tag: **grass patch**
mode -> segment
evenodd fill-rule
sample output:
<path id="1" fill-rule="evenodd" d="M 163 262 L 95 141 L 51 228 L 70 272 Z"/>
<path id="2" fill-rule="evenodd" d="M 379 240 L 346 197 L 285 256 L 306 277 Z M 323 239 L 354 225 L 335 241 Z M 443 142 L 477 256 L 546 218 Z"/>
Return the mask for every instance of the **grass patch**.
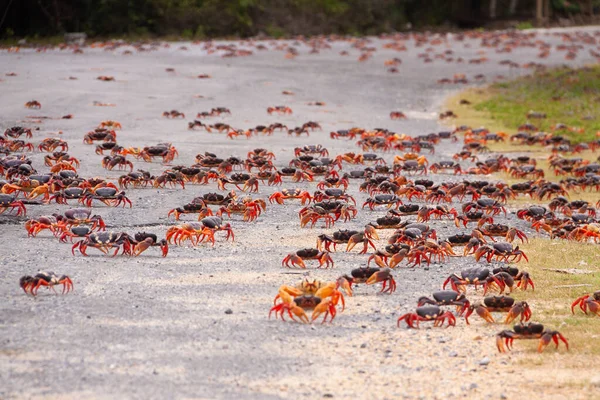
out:
<path id="1" fill-rule="evenodd" d="M 600 290 L 600 249 L 598 244 L 536 238 L 521 246 L 530 259 L 529 263 L 522 262 L 518 265 L 530 273 L 536 285 L 536 291 L 516 291 L 512 294 L 516 299 L 528 301 L 533 311 L 532 320 L 543 324 L 550 329 L 558 330 L 569 339 L 571 351 L 560 348 L 558 358 L 554 349 L 548 349 L 541 355 L 536 354 L 537 341 L 518 341 L 516 349 L 521 349 L 528 356 L 519 358 L 519 362 L 529 376 L 560 371 L 561 380 L 544 382 L 551 388 L 571 386 L 580 392 L 582 388 L 589 389 L 589 375 L 581 372 L 600 359 L 600 317 L 586 315 L 579 311 L 573 315 L 569 307 L 574 300 L 584 294 Z M 541 129 L 549 131 L 551 126 L 559 122 L 572 126 L 583 127 L 586 133 L 560 132 L 577 142 L 594 140 L 600 124 L 596 119 L 584 120 L 584 116 L 600 117 L 600 67 L 591 67 L 578 70 L 558 69 L 483 88 L 468 89 L 449 98 L 445 104 L 445 109 L 453 110 L 458 116 L 451 124 L 487 128 L 493 132 L 503 131 L 510 135 L 516 133 L 518 126 L 527 122 L 526 113 L 531 110 L 548 114 L 546 119 L 530 121 Z M 538 168 L 544 169 L 547 180 L 557 181 L 565 177 L 556 177 L 548 164 L 549 149 L 538 145 L 525 147 L 506 143 L 487 143 L 492 152 L 526 154 L 537 159 Z M 594 204 L 600 197 L 598 192 L 571 193 L 571 200 L 580 199 Z M 517 198 L 508 205 L 519 209 L 540 202 L 524 196 Z M 507 173 L 498 173 L 493 176 L 510 184 L 525 181 L 511 178 Z M 573 156 L 596 162 L 598 155 L 588 151 Z M 571 274 L 552 271 L 571 269 L 587 270 L 587 274 Z M 461 104 L 461 100 L 466 100 L 471 104 Z"/>
<path id="2" fill-rule="evenodd" d="M 529 258 L 530 263 L 520 263 L 519 267 L 528 271 L 535 283 L 536 287 L 535 291 L 517 291 L 513 293 L 514 297 L 528 302 L 532 308 L 533 314 L 532 320 L 543 324 L 548 328 L 558 330 L 568 338 L 572 352 L 560 351 L 569 355 L 563 359 L 566 365 L 574 367 L 580 366 L 580 357 L 586 355 L 600 355 L 600 317 L 584 314 L 577 310 L 573 316 L 569 305 L 577 298 L 584 294 L 600 290 L 600 252 L 598 244 L 563 241 L 551 241 L 544 239 L 533 239 L 521 246 Z M 552 270 L 576 269 L 586 273 L 560 273 Z M 537 345 L 537 341 L 529 345 L 534 349 Z M 519 347 L 523 342 L 519 341 Z"/>
<path id="3" fill-rule="evenodd" d="M 557 122 L 585 128 L 585 134 L 564 131 L 560 131 L 561 135 L 569 136 L 573 142 L 589 141 L 596 138 L 596 132 L 600 130 L 600 120 L 582 120 L 577 113 L 600 118 L 600 66 L 577 69 L 562 68 L 520 78 L 514 81 L 494 84 L 486 88 L 476 88 L 468 89 L 448 98 L 444 106 L 446 110 L 452 110 L 459 116 L 448 122 L 454 125 L 466 125 L 474 128 L 485 127 L 494 132 L 516 133 L 519 125 L 527 122 L 526 113 L 531 110 L 548 114 L 546 119 L 530 121 L 542 130 L 547 130 Z M 545 171 L 545 180 L 558 182 L 566 177 L 555 175 L 548 163 L 549 149 L 539 145 L 529 146 L 518 145 L 507 141 L 487 144 L 491 151 L 505 154 L 510 158 L 512 153 L 526 154 L 536 159 L 539 167 Z M 599 192 L 578 192 L 570 191 L 570 200 L 584 200 L 594 205 L 600 197 Z M 509 206 L 523 207 L 528 204 L 541 203 L 528 197 L 521 196 L 509 202 Z M 587 151 L 572 156 L 599 163 L 598 153 Z M 528 179 L 513 179 L 506 173 L 499 173 L 494 176 L 509 184 L 522 182 Z M 551 99 L 556 96 L 561 96 L 560 102 Z M 462 104 L 466 100 L 469 104 Z"/>
<path id="4" fill-rule="evenodd" d="M 512 81 L 493 84 L 486 90 L 485 97 L 479 101 L 472 102 L 474 110 L 489 113 L 490 118 L 506 128 L 515 130 L 527 120 L 527 112 L 532 111 L 546 114 L 547 118 L 543 119 L 534 119 L 530 121 L 542 131 L 550 131 L 552 126 L 558 123 L 562 123 L 570 127 L 584 128 L 584 133 L 579 133 L 567 131 L 560 131 L 560 135 L 568 136 L 574 143 L 590 141 L 596 138 L 596 132 L 600 130 L 600 66 L 590 66 L 578 69 L 561 68 L 535 73 L 531 76 L 522 77 Z"/>

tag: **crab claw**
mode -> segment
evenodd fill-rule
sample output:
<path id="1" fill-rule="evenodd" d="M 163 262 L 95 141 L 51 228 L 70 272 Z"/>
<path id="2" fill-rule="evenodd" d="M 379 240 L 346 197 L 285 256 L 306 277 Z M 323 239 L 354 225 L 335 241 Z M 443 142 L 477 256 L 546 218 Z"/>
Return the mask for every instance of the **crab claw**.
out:
<path id="1" fill-rule="evenodd" d="M 470 307 L 467 312 L 465 316 L 465 321 L 469 324 L 468 318 L 473 312 L 474 311 L 483 319 L 487 322 L 490 323 L 495 323 L 495 321 L 492 315 L 487 308 L 481 305 L 478 306 Z"/>
<path id="2" fill-rule="evenodd" d="M 133 252 L 133 255 L 136 257 L 149 248 L 153 243 L 153 239 L 149 237 L 135 245 Z"/>
<path id="3" fill-rule="evenodd" d="M 286 266 L 286 267 L 290 268 L 294 266 L 298 266 L 302 268 L 306 268 L 306 266 L 302 259 L 298 256 L 297 255 L 292 253 L 285 257 L 282 262 L 282 266 Z"/>
<path id="4" fill-rule="evenodd" d="M 341 288 L 347 295 L 351 297 L 353 296 L 353 292 L 351 286 L 351 281 L 350 281 L 344 276 L 340 276 L 336 281 L 336 287 L 337 289 Z"/>
<path id="5" fill-rule="evenodd" d="M 331 298 L 327 298 L 323 300 L 314 308 L 311 319 L 311 322 L 314 322 L 320 315 L 324 314 L 324 317 L 322 323 L 326 322 L 328 316 L 331 317 L 329 322 L 331 323 L 335 317 L 337 311 L 336 310 L 334 303 Z"/>
<path id="6" fill-rule="evenodd" d="M 521 322 L 530 320 L 532 314 L 531 310 L 526 302 L 519 302 L 514 304 L 509 311 L 506 318 L 504 322 L 505 324 L 509 324 L 513 321 L 518 317 L 521 316 Z"/>
<path id="7" fill-rule="evenodd" d="M 588 294 L 585 295 L 580 297 L 573 302 L 571 306 L 571 310 L 574 315 L 574 309 L 578 304 L 580 308 L 586 315 L 587 313 L 587 304 L 586 300 L 591 296 Z"/>
<path id="8" fill-rule="evenodd" d="M 365 228 L 365 236 L 371 239 L 374 239 L 379 240 L 379 237 L 377 232 L 375 228 L 371 225 L 366 225 Z"/>
<path id="9" fill-rule="evenodd" d="M 377 272 L 370 276 L 366 282 L 367 285 L 371 285 L 379 282 L 383 282 L 383 287 L 382 285 L 381 293 L 387 292 L 391 294 L 396 290 L 396 283 L 391 274 L 391 270 L 387 268 Z M 386 287 L 389 281 L 389 286 L 386 290 Z"/>

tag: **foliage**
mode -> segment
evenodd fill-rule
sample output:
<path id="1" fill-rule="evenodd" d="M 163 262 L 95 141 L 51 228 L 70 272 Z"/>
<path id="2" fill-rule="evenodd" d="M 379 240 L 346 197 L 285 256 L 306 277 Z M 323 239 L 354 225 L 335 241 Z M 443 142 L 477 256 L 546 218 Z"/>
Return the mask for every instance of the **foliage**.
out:
<path id="1" fill-rule="evenodd" d="M 475 110 L 488 112 L 491 117 L 510 129 L 515 129 L 526 121 L 526 114 L 530 111 L 545 113 L 548 118 L 531 121 L 541 129 L 549 131 L 551 126 L 558 123 L 563 123 L 570 127 L 582 127 L 585 133 L 578 133 L 561 130 L 560 134 L 570 136 L 573 142 L 590 141 L 596 137 L 596 132 L 600 130 L 600 122 L 596 116 L 600 115 L 600 66 L 594 66 L 578 69 L 562 68 L 536 73 L 532 76 L 523 77 L 513 81 L 495 84 L 490 87 L 489 95 L 487 99 L 475 105 Z"/>

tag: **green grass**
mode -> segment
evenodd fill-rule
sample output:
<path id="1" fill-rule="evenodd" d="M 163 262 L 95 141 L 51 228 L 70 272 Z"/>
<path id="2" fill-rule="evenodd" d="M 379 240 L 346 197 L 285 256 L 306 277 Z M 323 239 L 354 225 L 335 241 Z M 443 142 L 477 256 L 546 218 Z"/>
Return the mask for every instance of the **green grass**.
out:
<path id="1" fill-rule="evenodd" d="M 560 68 L 536 73 L 531 76 L 522 77 L 512 81 L 493 84 L 485 91 L 483 98 L 471 100 L 473 110 L 487 113 L 490 119 L 511 130 L 516 130 L 519 126 L 527 121 L 527 113 L 532 110 L 536 112 L 545 113 L 547 118 L 529 120 L 541 130 L 550 131 L 550 127 L 560 122 L 570 127 L 580 127 L 585 129 L 584 133 L 578 133 L 567 131 L 560 131 L 561 135 L 569 136 L 573 142 L 591 141 L 596 137 L 596 132 L 600 130 L 600 66 L 591 66 L 578 69 Z"/>
<path id="2" fill-rule="evenodd" d="M 558 330 L 568 338 L 572 350 L 569 357 L 562 360 L 569 366 L 576 367 L 581 355 L 600 355 L 600 317 L 592 315 L 586 315 L 578 309 L 572 315 L 570 305 L 574 300 L 584 294 L 600 290 L 600 250 L 598 244 L 563 241 L 549 241 L 545 239 L 534 239 L 520 247 L 529 257 L 530 263 L 519 262 L 519 267 L 529 272 L 536 286 L 535 291 L 517 291 L 513 293 L 516 298 L 527 301 L 531 306 L 533 313 L 532 321 L 543 323 L 547 328 Z M 584 274 L 563 273 L 552 271 L 557 270 L 576 269 L 588 272 Z"/>

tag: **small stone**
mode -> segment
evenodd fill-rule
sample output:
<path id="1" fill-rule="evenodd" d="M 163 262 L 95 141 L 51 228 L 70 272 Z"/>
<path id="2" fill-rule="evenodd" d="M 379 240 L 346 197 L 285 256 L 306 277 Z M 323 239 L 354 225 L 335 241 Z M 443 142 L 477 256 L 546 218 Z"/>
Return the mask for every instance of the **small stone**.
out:
<path id="1" fill-rule="evenodd" d="M 85 317 L 88 319 L 91 319 L 91 316 L 89 315 Z"/>
<path id="2" fill-rule="evenodd" d="M 479 365 L 483 366 L 487 366 L 490 362 L 490 359 L 486 357 L 484 358 L 479 361 Z"/>
<path id="3" fill-rule="evenodd" d="M 153 374 L 156 375 L 158 375 L 158 371 L 154 370 L 153 369 Z"/>
<path id="4" fill-rule="evenodd" d="M 473 336 L 473 340 L 482 340 L 482 336 L 478 335 L 474 337 Z"/>
<path id="5" fill-rule="evenodd" d="M 478 385 L 475 383 L 471 383 L 469 387 L 469 390 L 473 390 L 478 388 Z"/>
<path id="6" fill-rule="evenodd" d="M 600 377 L 594 377 L 590 379 L 590 385 L 594 387 L 600 387 Z"/>
<path id="7" fill-rule="evenodd" d="M 226 311 L 225 309 L 225 314 L 233 314 L 233 310 L 229 309 L 227 309 Z"/>
<path id="8" fill-rule="evenodd" d="M 454 351 L 453 351 L 449 353 L 449 357 L 457 357 L 458 355 L 458 353 Z"/>
<path id="9" fill-rule="evenodd" d="M 364 348 L 363 349 L 367 347 L 367 345 L 368 344 L 365 343 L 361 344 L 360 348 Z"/>
<path id="10" fill-rule="evenodd" d="M 333 394 L 327 393 L 326 393 L 322 396 L 325 398 L 332 398 L 334 397 Z"/>
<path id="11" fill-rule="evenodd" d="M 500 397 L 500 399 L 505 400 L 509 398 L 505 395 L 505 394 L 501 394 Z"/>

